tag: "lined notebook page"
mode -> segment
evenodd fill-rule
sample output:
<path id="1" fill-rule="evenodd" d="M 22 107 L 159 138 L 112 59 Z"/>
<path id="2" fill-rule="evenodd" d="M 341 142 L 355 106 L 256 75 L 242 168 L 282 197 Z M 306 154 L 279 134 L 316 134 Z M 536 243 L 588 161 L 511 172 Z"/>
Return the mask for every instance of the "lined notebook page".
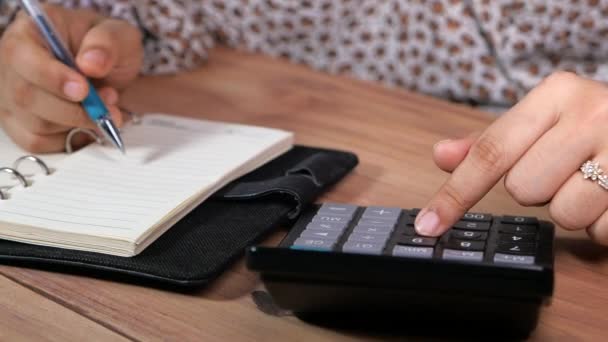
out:
<path id="1" fill-rule="evenodd" d="M 71 239 L 86 244 L 78 235 L 130 241 L 137 243 L 154 234 L 156 229 L 167 229 L 162 225 L 169 219 L 185 215 L 184 208 L 200 202 L 228 182 L 250 171 L 289 149 L 293 142 L 292 134 L 284 131 L 248 126 L 218 123 L 158 115 L 146 115 L 140 124 L 128 126 L 123 134 L 128 153 L 125 157 L 110 146 L 92 145 L 68 157 L 57 165 L 57 171 L 52 175 L 41 179 L 35 186 L 17 191 L 12 195 L 11 200 L 0 203 L 0 221 L 66 233 L 61 238 L 67 242 Z"/>

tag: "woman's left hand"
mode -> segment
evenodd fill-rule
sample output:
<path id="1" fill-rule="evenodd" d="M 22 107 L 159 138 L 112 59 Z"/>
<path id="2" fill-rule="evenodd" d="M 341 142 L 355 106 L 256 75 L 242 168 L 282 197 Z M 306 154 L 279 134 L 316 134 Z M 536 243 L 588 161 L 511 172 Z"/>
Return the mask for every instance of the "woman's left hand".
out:
<path id="1" fill-rule="evenodd" d="M 608 245 L 608 177 L 595 180 L 585 179 L 579 170 L 582 164 L 589 160 L 595 161 L 608 172 L 608 86 L 565 72 L 558 72 L 545 79 L 521 101 L 478 136 L 440 142 L 434 147 L 434 158 L 439 167 L 452 173 L 450 177 L 416 218 L 416 229 L 421 235 L 437 236 L 446 231 L 488 192 L 504 176 L 505 188 L 517 202 L 525 206 L 549 204 L 550 215 L 557 225 L 569 230 L 587 229 L 589 236 L 598 243 Z"/>

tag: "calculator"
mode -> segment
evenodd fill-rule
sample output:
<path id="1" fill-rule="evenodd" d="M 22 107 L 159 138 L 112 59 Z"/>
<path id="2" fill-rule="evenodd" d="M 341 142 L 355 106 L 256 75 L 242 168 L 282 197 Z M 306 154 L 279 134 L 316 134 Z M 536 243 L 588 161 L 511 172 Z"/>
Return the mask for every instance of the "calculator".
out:
<path id="1" fill-rule="evenodd" d="M 247 266 L 259 274 L 275 305 L 305 320 L 326 325 L 352 325 L 359 328 L 369 325 L 395 325 L 412 331 L 433 329 L 433 333 L 447 333 L 488 332 L 519 336 L 529 334 L 536 326 L 541 308 L 550 302 L 554 285 L 554 224 L 533 217 L 506 215 L 497 216 L 486 213 L 467 213 L 441 237 L 418 236 L 414 228 L 414 220 L 420 210 L 378 206 L 362 207 L 348 204 L 327 203 L 313 206 L 304 211 L 277 247 L 253 246 L 247 252 Z"/>

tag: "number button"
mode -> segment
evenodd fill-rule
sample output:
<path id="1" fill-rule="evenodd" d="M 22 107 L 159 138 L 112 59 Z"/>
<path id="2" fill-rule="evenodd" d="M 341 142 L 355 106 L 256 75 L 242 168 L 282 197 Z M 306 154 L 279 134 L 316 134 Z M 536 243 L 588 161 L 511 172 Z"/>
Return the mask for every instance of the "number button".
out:
<path id="1" fill-rule="evenodd" d="M 472 213 L 468 212 L 470 213 L 465 213 L 462 219 L 463 220 L 467 221 L 486 222 L 490 222 L 491 220 L 491 215 L 482 213 Z"/>
<path id="2" fill-rule="evenodd" d="M 459 250 L 481 251 L 485 248 L 485 242 L 481 241 L 467 241 L 451 240 L 448 244 L 449 248 Z"/>
<path id="3" fill-rule="evenodd" d="M 430 246 L 430 247 L 434 246 L 437 242 L 437 238 L 422 237 L 416 236 L 401 236 L 397 242 L 397 243 L 403 245 L 425 246 Z"/>
<path id="4" fill-rule="evenodd" d="M 504 216 L 501 220 L 502 223 L 506 223 L 520 225 L 534 225 L 538 224 L 538 222 L 537 218 L 533 217 L 515 216 Z"/>
<path id="5" fill-rule="evenodd" d="M 467 240 L 485 240 L 487 237 L 487 233 L 483 232 L 475 231 L 470 231 L 455 230 L 451 231 L 450 236 L 456 239 Z"/>
<path id="6" fill-rule="evenodd" d="M 534 243 L 535 241 L 535 235 L 529 235 L 531 234 L 523 235 L 501 234 L 499 236 L 499 243 Z"/>
<path id="7" fill-rule="evenodd" d="M 510 254 L 515 254 L 534 255 L 535 246 L 533 244 L 523 243 L 502 243 L 497 245 L 497 252 L 501 253 Z"/>
<path id="8" fill-rule="evenodd" d="M 534 226 L 528 225 L 519 225 L 505 224 L 501 224 L 499 227 L 499 232 L 511 234 L 536 234 L 537 230 L 538 229 Z"/>
<path id="9" fill-rule="evenodd" d="M 461 229 L 472 230 L 485 231 L 489 230 L 490 226 L 490 222 L 476 222 L 458 221 L 454 226 L 455 229 Z"/>

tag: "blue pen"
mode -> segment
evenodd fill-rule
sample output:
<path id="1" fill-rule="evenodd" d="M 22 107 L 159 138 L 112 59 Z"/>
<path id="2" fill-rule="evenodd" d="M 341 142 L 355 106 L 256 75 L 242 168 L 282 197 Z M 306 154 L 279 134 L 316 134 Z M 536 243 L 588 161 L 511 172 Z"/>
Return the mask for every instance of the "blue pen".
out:
<path id="1" fill-rule="evenodd" d="M 54 28 L 52 23 L 45 14 L 37 0 L 20 0 L 23 7 L 32 18 L 42 34 L 56 58 L 68 66 L 78 71 L 79 70 L 70 52 L 62 41 Z M 89 80 L 89 92 L 86 98 L 82 101 L 82 105 L 85 111 L 88 115 L 97 125 L 106 138 L 112 142 L 123 154 L 126 151 L 118 130 L 112 121 L 107 108 L 95 90 L 95 89 Z"/>

